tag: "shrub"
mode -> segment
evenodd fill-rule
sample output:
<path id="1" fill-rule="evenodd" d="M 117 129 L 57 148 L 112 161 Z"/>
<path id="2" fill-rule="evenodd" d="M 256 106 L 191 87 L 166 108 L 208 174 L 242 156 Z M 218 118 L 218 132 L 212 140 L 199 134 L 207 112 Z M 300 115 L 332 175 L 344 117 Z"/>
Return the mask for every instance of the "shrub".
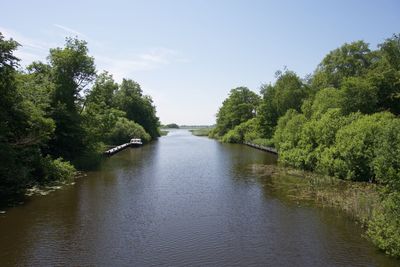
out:
<path id="1" fill-rule="evenodd" d="M 371 220 L 368 226 L 367 234 L 375 245 L 390 255 L 400 257 L 400 192 L 393 192 L 389 194 L 385 194 L 384 198 L 382 202 L 383 207 L 380 209 L 375 209 Z"/>
<path id="2" fill-rule="evenodd" d="M 49 156 L 47 156 L 42 158 L 41 162 L 42 168 L 42 177 L 37 177 L 37 181 L 41 184 L 48 184 L 52 182 L 59 182 L 66 181 L 70 179 L 74 176 L 76 169 L 67 161 L 65 161 L 61 158 L 53 159 Z"/>
<path id="3" fill-rule="evenodd" d="M 150 135 L 146 132 L 142 126 L 136 123 L 125 118 L 121 117 L 122 118 L 119 118 L 114 127 L 111 131 L 108 139 L 110 143 L 111 144 L 115 144 L 115 145 L 129 142 L 131 138 L 141 138 L 143 142 L 147 142 L 151 140 L 151 139 Z"/>
<path id="4" fill-rule="evenodd" d="M 224 142 L 233 143 L 241 143 L 245 141 L 249 142 L 260 137 L 259 122 L 256 118 L 253 118 L 236 126 L 235 128 L 229 131 L 222 137 L 222 141 Z"/>
<path id="5" fill-rule="evenodd" d="M 301 136 L 304 125 L 306 122 L 306 117 L 294 110 L 289 110 L 286 114 L 279 119 L 276 131 L 275 132 L 273 140 L 279 152 L 279 161 L 284 164 L 294 166 L 298 168 L 306 169 L 306 159 L 308 155 L 308 151 L 300 146 Z"/>
<path id="6" fill-rule="evenodd" d="M 251 141 L 251 142 L 257 145 L 268 147 L 275 147 L 273 140 L 273 139 L 257 138 Z"/>
<path id="7" fill-rule="evenodd" d="M 400 191 L 400 118 L 394 118 L 394 119 L 384 123 L 382 132 L 379 137 L 379 141 L 377 146 L 375 149 L 375 157 L 372 162 L 372 168 L 374 172 L 375 177 L 377 181 L 388 186 L 391 190 L 395 190 Z"/>
<path id="8" fill-rule="evenodd" d="M 391 113 L 376 113 L 372 115 L 365 115 L 339 130 L 336 136 L 336 149 L 338 153 L 337 160 L 341 162 L 335 165 L 337 168 L 336 173 L 342 174 L 340 178 L 358 181 L 373 181 L 375 177 L 374 169 L 374 164 L 376 153 L 383 142 L 382 138 L 385 126 L 391 123 L 394 117 Z"/>

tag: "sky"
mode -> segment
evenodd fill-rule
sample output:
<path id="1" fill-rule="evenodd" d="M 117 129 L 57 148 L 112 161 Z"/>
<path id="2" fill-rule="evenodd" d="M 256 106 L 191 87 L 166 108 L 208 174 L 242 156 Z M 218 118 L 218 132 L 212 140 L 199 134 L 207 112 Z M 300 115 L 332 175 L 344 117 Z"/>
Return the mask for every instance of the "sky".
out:
<path id="1" fill-rule="evenodd" d="M 346 43 L 363 39 L 374 49 L 387 38 L 400 31 L 400 0 L 349 0 L 303 1 L 297 0 L 263 1 L 207 0 L 88 1 L 42 1 L 0 0 L 0 31 L 8 38 L 12 37 L 22 45 L 16 53 L 24 66 L 38 60 L 45 62 L 50 48 L 63 47 L 66 36 L 77 37 L 88 42 L 89 54 L 94 57 L 98 73 L 107 70 L 118 83 L 124 78 L 132 79 L 140 84 L 145 94 L 152 96 L 162 124 L 177 123 L 181 125 L 209 125 L 215 123 L 215 115 L 231 89 L 241 86 L 245 86 L 258 93 L 261 85 L 275 82 L 275 72 L 286 67 L 302 77 L 313 72 L 318 64 L 328 52 Z"/>

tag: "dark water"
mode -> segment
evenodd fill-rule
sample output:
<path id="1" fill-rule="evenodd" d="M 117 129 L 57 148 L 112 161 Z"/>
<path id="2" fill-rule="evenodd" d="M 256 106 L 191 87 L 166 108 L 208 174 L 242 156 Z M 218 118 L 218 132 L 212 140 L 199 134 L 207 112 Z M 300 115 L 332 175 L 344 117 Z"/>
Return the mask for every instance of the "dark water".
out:
<path id="1" fill-rule="evenodd" d="M 87 177 L 78 180 L 75 186 L 70 186 L 43 197 L 36 197 L 24 205 L 9 210 L 0 216 L 0 266 L 252 266 L 399 266 L 399 262 L 388 258 L 376 251 L 372 245 L 362 238 L 360 229 L 345 217 L 331 210 L 300 205 L 273 194 L 250 169 L 253 164 L 272 163 L 277 159 L 267 153 L 239 145 L 225 145 L 203 137 L 193 137 L 186 131 L 176 131 L 156 142 L 141 148 L 125 150 L 106 160 L 99 171 L 89 173 Z"/>

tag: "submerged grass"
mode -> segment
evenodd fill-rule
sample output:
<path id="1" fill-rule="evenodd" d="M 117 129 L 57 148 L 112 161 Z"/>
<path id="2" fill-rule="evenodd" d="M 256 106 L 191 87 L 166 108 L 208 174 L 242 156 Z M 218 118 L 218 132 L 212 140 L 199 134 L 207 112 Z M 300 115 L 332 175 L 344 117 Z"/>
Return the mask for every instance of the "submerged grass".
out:
<path id="1" fill-rule="evenodd" d="M 284 194 L 290 198 L 297 201 L 304 200 L 313 201 L 318 205 L 336 208 L 343 211 L 357 221 L 364 227 L 371 220 L 374 210 L 381 208 L 381 200 L 379 195 L 380 189 L 379 185 L 369 183 L 345 181 L 333 177 L 325 176 L 309 172 L 272 165 L 259 165 L 252 168 L 263 176 L 263 182 L 268 183 L 274 190 Z"/>

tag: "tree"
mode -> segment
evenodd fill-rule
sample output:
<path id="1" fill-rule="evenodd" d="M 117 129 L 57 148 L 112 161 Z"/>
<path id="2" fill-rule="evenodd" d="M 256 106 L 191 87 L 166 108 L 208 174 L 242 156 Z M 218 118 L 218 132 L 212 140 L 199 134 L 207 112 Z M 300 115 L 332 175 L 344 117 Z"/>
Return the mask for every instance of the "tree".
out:
<path id="1" fill-rule="evenodd" d="M 343 103 L 342 99 L 342 95 L 339 89 L 332 88 L 325 88 L 317 92 L 314 98 L 315 99 L 311 99 L 311 104 L 307 110 L 307 106 L 308 102 L 303 104 L 302 109 L 303 113 L 307 114 L 307 117 L 319 118 L 327 111 L 332 108 L 341 108 Z"/>
<path id="2" fill-rule="evenodd" d="M 132 80 L 124 78 L 116 94 L 115 101 L 116 107 L 125 112 L 128 119 L 133 121 L 143 126 L 146 131 L 153 139 L 159 137 L 159 128 L 160 124 L 159 119 L 156 115 L 156 109 L 154 105 L 151 97 L 143 94 L 140 85 Z"/>
<path id="3" fill-rule="evenodd" d="M 123 117 L 122 117 L 118 119 L 109 136 L 110 144 L 116 144 L 114 145 L 125 143 L 129 141 L 130 139 L 134 138 L 138 138 L 142 139 L 143 142 L 147 142 L 151 140 L 151 139 L 150 135 L 146 132 L 142 126 L 138 124 Z"/>
<path id="4" fill-rule="evenodd" d="M 339 88 L 344 78 L 355 76 L 361 76 L 365 74 L 373 61 L 374 55 L 369 48 L 369 45 L 363 41 L 357 41 L 349 44 L 346 43 L 340 47 L 330 52 L 322 61 L 317 68 L 317 69 L 312 80 L 313 87 L 318 89 L 330 87 Z"/>
<path id="5" fill-rule="evenodd" d="M 377 107 L 382 111 L 386 110 L 398 115 L 400 114 L 400 42 L 400 35 L 396 33 L 393 37 L 388 39 L 383 43 L 379 45 L 379 51 L 377 52 L 378 58 L 372 65 L 367 75 L 367 77 L 372 84 L 377 88 L 378 100 Z"/>
<path id="6" fill-rule="evenodd" d="M 50 49 L 49 61 L 52 69 L 52 79 L 55 86 L 51 104 L 52 108 L 52 117 L 56 124 L 55 135 L 50 144 L 51 154 L 57 157 L 60 156 L 68 160 L 76 160 L 76 158 L 83 155 L 89 146 L 90 139 L 88 139 L 82 125 L 82 120 L 81 113 L 83 106 L 83 96 L 82 92 L 88 84 L 92 82 L 95 77 L 95 73 L 94 59 L 88 55 L 87 42 L 76 39 L 67 38 L 66 43 L 64 48 L 60 48 Z"/>
<path id="7" fill-rule="evenodd" d="M 179 127 L 180 126 L 175 123 L 170 123 L 172 124 L 168 124 L 164 126 L 164 128 L 177 129 L 181 128 Z"/>
<path id="8" fill-rule="evenodd" d="M 335 145 L 337 153 L 336 161 L 337 161 L 335 173 L 341 178 L 358 181 L 375 181 L 376 177 L 374 169 L 374 160 L 383 143 L 382 137 L 386 127 L 391 124 L 394 118 L 393 114 L 384 112 L 370 115 L 365 115 L 347 125 L 339 130 L 336 135 L 336 143 Z"/>
<path id="9" fill-rule="evenodd" d="M 294 72 L 287 70 L 283 72 L 277 72 L 277 82 L 273 85 L 264 85 L 260 88 L 263 95 L 263 99 L 258 111 L 258 116 L 260 119 L 261 127 L 263 130 L 263 136 L 267 138 L 271 138 L 273 134 L 274 128 L 277 124 L 279 117 L 283 116 L 289 109 L 300 111 L 303 101 L 308 97 L 308 90 L 299 77 Z"/>
<path id="10" fill-rule="evenodd" d="M 20 108 L 22 103 L 22 97 L 18 94 L 15 80 L 16 72 L 16 68 L 18 65 L 19 59 L 14 56 L 13 53 L 19 45 L 15 40 L 5 40 L 2 34 L 0 33 L 0 118 L 0 201 L 8 197 L 11 193 L 18 192 L 22 189 L 27 182 L 26 177 L 26 171 L 19 160 L 17 147 L 14 144 L 18 143 L 19 136 L 25 135 L 23 121 L 27 119 L 27 114 L 24 114 Z"/>
<path id="11" fill-rule="evenodd" d="M 378 96 L 378 91 L 376 87 L 368 80 L 364 78 L 360 77 L 348 77 L 343 80 L 340 90 L 342 96 L 341 99 L 341 107 L 345 114 L 348 114 L 352 112 L 360 112 L 366 114 L 377 112 Z"/>
<path id="12" fill-rule="evenodd" d="M 12 40 L 5 40 L 0 32 L 0 105 L 2 108 L 0 110 L 0 200 L 4 200 L 16 195 L 23 194 L 25 188 L 32 184 L 40 182 L 42 177 L 35 176 L 47 167 L 42 165 L 42 156 L 41 149 L 51 137 L 54 130 L 54 121 L 46 116 L 49 100 L 46 94 L 48 88 L 42 86 L 39 77 L 34 74 L 25 74 L 17 72 L 18 60 L 13 54 L 14 50 L 18 47 L 18 43 Z M 52 163 L 52 159 L 50 158 L 47 162 Z M 50 181 L 53 177 L 48 176 Z"/>
<path id="13" fill-rule="evenodd" d="M 222 139 L 223 142 L 234 143 L 241 143 L 245 141 L 247 142 L 251 142 L 256 139 L 260 138 L 260 132 L 258 119 L 255 117 L 240 124 L 236 126 L 225 134 Z"/>
<path id="14" fill-rule="evenodd" d="M 254 117 L 255 117 L 257 107 L 260 101 L 260 97 L 255 93 L 245 87 L 239 87 L 231 90 L 229 96 L 223 103 L 217 114 L 217 122 L 216 127 L 214 131 L 216 135 L 221 137 L 231 129 L 240 124 Z"/>

